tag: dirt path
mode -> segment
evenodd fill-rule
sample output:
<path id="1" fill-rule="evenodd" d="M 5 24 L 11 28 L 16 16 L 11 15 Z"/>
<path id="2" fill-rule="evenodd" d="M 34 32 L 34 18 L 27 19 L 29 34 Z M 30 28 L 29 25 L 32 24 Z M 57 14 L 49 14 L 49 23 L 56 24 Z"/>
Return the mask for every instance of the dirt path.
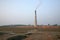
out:
<path id="1" fill-rule="evenodd" d="M 43 33 L 34 33 L 24 40 L 53 40 L 53 38 L 51 34 L 47 32 Z"/>

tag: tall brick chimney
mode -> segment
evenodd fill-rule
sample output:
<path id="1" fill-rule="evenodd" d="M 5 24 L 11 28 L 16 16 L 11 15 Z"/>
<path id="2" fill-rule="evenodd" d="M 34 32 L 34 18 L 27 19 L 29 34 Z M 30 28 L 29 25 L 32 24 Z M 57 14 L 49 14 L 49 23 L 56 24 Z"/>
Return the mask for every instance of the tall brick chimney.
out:
<path id="1" fill-rule="evenodd" d="M 35 12 L 35 21 L 34 26 L 36 29 L 37 25 L 37 18 L 36 9 Z"/>

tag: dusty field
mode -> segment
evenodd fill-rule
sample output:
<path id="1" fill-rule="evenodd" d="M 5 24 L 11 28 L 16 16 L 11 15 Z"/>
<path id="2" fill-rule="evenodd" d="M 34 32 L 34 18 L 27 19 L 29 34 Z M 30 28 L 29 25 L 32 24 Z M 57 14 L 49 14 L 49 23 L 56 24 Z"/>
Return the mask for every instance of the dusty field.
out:
<path id="1" fill-rule="evenodd" d="M 59 35 L 60 36 L 60 32 L 42 32 L 38 33 L 34 33 L 24 40 L 60 40 L 60 38 L 59 39 L 57 35 Z"/>
<path id="2" fill-rule="evenodd" d="M 19 35 L 14 35 L 8 34 L 2 35 L 0 36 L 0 40 L 8 40 L 6 39 L 11 40 L 18 40 L 16 39 L 21 40 L 60 40 L 60 32 L 38 32 L 40 33 L 36 32 L 34 33 L 33 33 L 29 35 L 25 35 L 26 37 L 23 36 L 23 35 L 17 36 Z"/>
<path id="3" fill-rule="evenodd" d="M 51 34 L 49 33 L 35 33 L 31 35 L 27 38 L 24 40 L 54 40 Z"/>
<path id="4" fill-rule="evenodd" d="M 56 27 L 55 25 L 54 27 L 48 27 L 48 26 L 38 27 L 37 31 L 38 30 L 38 32 L 32 33 L 32 34 L 27 36 L 27 38 L 24 39 L 20 39 L 20 40 L 60 40 L 60 27 Z M 11 36 L 17 39 L 16 37 L 14 37 L 15 34 L 18 34 L 21 35 L 22 34 L 23 35 L 24 34 L 25 35 L 25 33 L 29 32 L 30 30 L 34 30 L 34 28 L 33 27 L 0 27 L 0 32 L 4 32 L 9 34 L 0 35 L 0 40 L 5 40 L 7 38 Z M 15 33 L 15 34 L 10 34 L 10 33 Z M 13 40 L 12 38 L 11 40 Z M 39 33 L 38 32 L 39 32 Z M 12 35 L 13 35 L 13 36 Z M 20 37 L 21 38 L 21 37 Z"/>

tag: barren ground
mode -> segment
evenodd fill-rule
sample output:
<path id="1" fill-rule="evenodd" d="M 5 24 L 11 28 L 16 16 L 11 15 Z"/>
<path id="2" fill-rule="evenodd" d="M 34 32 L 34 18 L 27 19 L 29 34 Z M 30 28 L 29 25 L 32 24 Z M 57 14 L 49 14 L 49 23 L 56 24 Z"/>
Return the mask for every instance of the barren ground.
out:
<path id="1" fill-rule="evenodd" d="M 32 33 L 32 34 L 27 36 L 27 38 L 24 39 L 21 39 L 21 40 L 60 40 L 60 27 L 58 27 L 56 28 L 56 27 L 55 28 L 54 27 L 51 28 L 51 27 L 50 28 L 44 27 L 43 28 L 38 28 L 39 31 L 38 32 Z M 14 35 L 13 34 L 4 34 L 4 35 L 0 35 L 0 40 L 6 40 L 7 38 L 11 37 L 11 36 L 14 37 L 15 34 L 18 34 L 21 35 L 21 34 L 24 34 L 27 33 L 30 30 L 34 29 L 30 27 L 30 28 L 29 27 L 26 27 L 26 28 L 19 28 L 19 27 L 0 27 L 0 31 L 10 33 L 12 32 L 12 33 L 15 33 Z M 38 32 L 39 32 L 39 33 Z M 12 35 L 13 35 L 13 36 Z M 15 38 L 16 38 L 16 37 Z M 12 39 L 11 40 L 12 40 Z"/>

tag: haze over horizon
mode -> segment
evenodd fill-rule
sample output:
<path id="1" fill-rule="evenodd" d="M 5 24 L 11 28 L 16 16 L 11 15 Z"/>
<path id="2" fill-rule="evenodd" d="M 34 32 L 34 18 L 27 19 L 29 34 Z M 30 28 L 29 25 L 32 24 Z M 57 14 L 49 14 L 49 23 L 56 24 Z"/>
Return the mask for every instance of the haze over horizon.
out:
<path id="1" fill-rule="evenodd" d="M 60 0 L 39 0 L 41 1 L 37 0 L 0 0 L 0 25 L 5 25 L 18 24 L 32 24 L 33 26 L 34 22 L 34 12 L 36 8 L 40 1 L 40 5 L 38 9 L 37 10 L 37 24 L 39 25 L 44 24 L 44 25 L 48 24 L 52 24 L 50 25 L 55 24 L 56 24 L 60 25 Z"/>

